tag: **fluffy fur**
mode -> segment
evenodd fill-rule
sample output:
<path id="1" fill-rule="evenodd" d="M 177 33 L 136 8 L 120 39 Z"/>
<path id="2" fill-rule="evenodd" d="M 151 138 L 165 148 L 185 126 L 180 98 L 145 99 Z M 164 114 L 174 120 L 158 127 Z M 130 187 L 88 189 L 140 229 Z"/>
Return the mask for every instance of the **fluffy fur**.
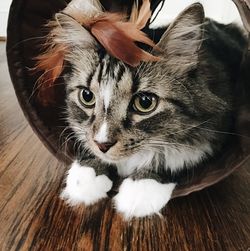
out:
<path id="1" fill-rule="evenodd" d="M 107 197 L 107 192 L 112 188 L 112 182 L 106 175 L 102 175 L 96 176 L 95 170 L 91 167 L 81 166 L 76 162 L 74 162 L 71 167 L 67 175 L 66 186 L 61 194 L 61 198 L 67 201 L 71 205 L 77 205 L 83 203 L 86 205 L 90 205 L 95 203 L 99 200 Z"/>
<path id="2" fill-rule="evenodd" d="M 114 200 L 115 206 L 118 211 L 123 214 L 126 219 L 129 219 L 133 217 L 142 217 L 149 216 L 153 214 L 160 214 L 160 211 L 167 203 L 170 200 L 172 192 L 175 187 L 175 183 L 162 184 L 152 179 L 133 180 L 128 178 L 123 181 L 120 187 L 119 193 L 115 196 Z"/>
<path id="3" fill-rule="evenodd" d="M 231 25 L 225 26 L 204 18 L 203 7 L 199 4 L 194 4 L 182 12 L 172 24 L 167 28 L 156 31 L 150 31 L 149 34 L 160 34 L 154 39 L 161 51 L 154 49 L 151 53 L 156 57 L 161 57 L 161 61 L 140 63 L 139 67 L 132 67 L 125 61 L 113 56 L 98 43 L 91 33 L 70 17 L 59 13 L 57 20 L 61 26 L 52 30 L 55 43 L 67 45 L 68 49 L 64 56 L 64 62 L 71 65 L 71 72 L 65 77 L 67 96 L 67 120 L 75 135 L 75 139 L 80 143 L 82 151 L 76 157 L 82 167 L 78 166 L 78 170 L 87 170 L 85 166 L 94 167 L 97 176 L 89 180 L 99 179 L 99 175 L 107 175 L 110 165 L 116 167 L 120 175 L 126 178 L 114 200 L 116 208 L 127 217 L 141 217 L 157 213 L 167 203 L 178 180 L 178 173 L 187 168 L 194 168 L 221 150 L 227 139 L 227 133 L 233 129 L 234 95 L 235 85 L 243 50 L 246 45 L 246 40 L 239 29 Z M 84 199 L 74 198 L 80 193 L 84 197 L 84 193 L 92 193 L 91 189 L 95 189 L 95 181 L 83 183 L 80 189 L 74 186 L 76 190 L 68 188 L 73 178 L 70 171 L 67 180 L 64 194 L 67 200 L 73 203 L 77 202 L 92 203 Z M 150 95 L 156 100 L 155 107 L 149 112 L 142 113 L 135 109 L 135 100 L 146 96 Z M 83 90 L 90 91 L 95 98 L 94 106 L 89 107 L 81 101 Z M 101 196 L 93 196 L 93 202 L 105 195 L 110 185 L 106 185 Z M 89 158 L 82 160 L 87 151 Z M 74 179 L 79 179 L 77 174 Z M 171 173 L 175 174 L 172 178 Z"/>

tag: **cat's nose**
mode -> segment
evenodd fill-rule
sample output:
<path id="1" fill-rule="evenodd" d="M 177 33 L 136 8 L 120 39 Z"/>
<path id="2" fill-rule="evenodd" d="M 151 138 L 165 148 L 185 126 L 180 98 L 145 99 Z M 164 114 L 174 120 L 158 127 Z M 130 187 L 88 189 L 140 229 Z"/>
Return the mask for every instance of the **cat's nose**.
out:
<path id="1" fill-rule="evenodd" d="M 100 143 L 97 141 L 95 141 L 95 142 L 100 150 L 104 153 L 106 153 L 111 147 L 115 145 L 117 141 L 112 142 L 108 142 Z"/>

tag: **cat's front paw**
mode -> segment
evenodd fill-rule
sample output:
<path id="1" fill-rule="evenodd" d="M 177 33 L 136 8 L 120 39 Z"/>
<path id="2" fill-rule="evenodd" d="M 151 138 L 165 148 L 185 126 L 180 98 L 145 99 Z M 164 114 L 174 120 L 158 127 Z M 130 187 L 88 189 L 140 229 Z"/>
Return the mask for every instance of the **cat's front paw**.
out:
<path id="1" fill-rule="evenodd" d="M 107 197 L 107 193 L 112 187 L 112 182 L 106 175 L 102 175 L 96 176 L 95 170 L 91 167 L 81 166 L 78 162 L 74 162 L 68 172 L 66 180 L 66 185 L 64 189 L 61 194 L 61 198 L 67 201 L 71 205 L 75 205 L 83 203 L 83 204 L 88 205 L 96 203 L 99 200 Z"/>
<path id="2" fill-rule="evenodd" d="M 122 213 L 126 220 L 135 217 L 143 217 L 152 215 L 160 212 L 160 211 L 167 203 L 170 199 L 173 191 L 176 185 L 175 183 L 163 184 L 156 181 L 157 180 L 149 179 L 133 180 L 129 178 L 124 180 L 119 189 L 119 193 L 114 197 L 115 206 L 118 212 Z"/>

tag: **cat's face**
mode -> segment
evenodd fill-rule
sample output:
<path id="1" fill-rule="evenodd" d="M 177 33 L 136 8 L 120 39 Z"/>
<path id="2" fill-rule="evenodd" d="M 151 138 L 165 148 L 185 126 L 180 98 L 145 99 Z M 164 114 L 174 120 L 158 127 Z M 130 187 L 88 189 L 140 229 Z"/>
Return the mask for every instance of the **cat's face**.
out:
<path id="1" fill-rule="evenodd" d="M 68 120 L 78 139 L 94 154 L 104 161 L 111 163 L 115 163 L 141 152 L 145 155 L 153 153 L 164 153 L 166 157 L 174 153 L 182 152 L 183 161 L 191 159 L 198 160 L 204 152 L 211 152 L 209 141 L 213 138 L 212 132 L 196 129 L 202 124 L 213 121 L 212 114 L 222 111 L 224 104 L 208 90 L 206 81 L 197 70 L 199 59 L 198 53 L 202 39 L 201 23 L 203 22 L 203 13 L 183 13 L 170 27 L 162 37 L 158 45 L 162 50 L 162 61 L 152 63 L 145 63 L 136 68 L 132 68 L 113 58 L 106 53 L 100 52 L 100 48 L 88 36 L 88 43 L 92 45 L 87 49 L 79 45 L 73 46 L 68 59 L 72 66 L 72 71 L 67 77 L 67 100 Z M 208 76 L 213 74 L 208 72 Z"/>
<path id="2" fill-rule="evenodd" d="M 100 59 L 100 54 L 93 51 L 88 53 L 92 61 L 92 68 L 86 67 L 84 61 L 81 65 L 77 64 L 68 84 L 68 93 L 69 121 L 78 136 L 85 142 L 85 146 L 90 149 L 93 153 L 102 159 L 109 162 L 115 162 L 141 151 L 156 149 L 163 144 L 173 131 L 173 127 L 181 129 L 173 119 L 174 109 L 173 105 L 166 99 L 172 95 L 167 93 L 169 92 L 168 83 L 161 83 L 160 79 L 156 82 L 147 77 L 143 78 L 139 71 L 135 71 L 121 62 L 112 58 L 107 54 Z M 81 71 L 85 68 L 89 68 L 89 71 Z M 168 139 L 169 143 L 174 140 Z"/>

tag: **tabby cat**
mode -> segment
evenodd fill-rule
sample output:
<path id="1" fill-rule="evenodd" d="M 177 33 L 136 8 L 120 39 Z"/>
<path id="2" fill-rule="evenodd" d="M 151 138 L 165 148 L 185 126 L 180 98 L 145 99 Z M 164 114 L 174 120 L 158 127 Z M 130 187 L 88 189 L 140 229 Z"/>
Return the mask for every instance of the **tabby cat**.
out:
<path id="1" fill-rule="evenodd" d="M 134 217 L 143 217 L 159 213 L 170 199 L 173 191 L 178 183 L 178 172 L 184 169 L 193 168 L 220 152 L 226 139 L 226 134 L 217 132 L 230 132 L 233 127 L 233 113 L 235 108 L 234 89 L 246 40 L 240 29 L 233 25 L 223 25 L 209 19 L 205 19 L 202 4 L 195 3 L 186 9 L 166 28 L 150 32 L 162 35 L 159 39 L 155 38 L 157 45 L 161 50 L 152 50 L 153 54 L 162 58 L 157 62 L 143 62 L 137 67 L 132 67 L 108 54 L 87 30 L 69 16 L 62 13 L 56 15 L 61 27 L 63 36 L 73 36 L 70 54 L 65 56 L 72 69 L 65 77 L 67 97 L 67 120 L 70 127 L 74 132 L 76 140 L 80 143 L 83 149 L 69 169 L 66 179 L 66 185 L 61 196 L 71 205 L 81 204 L 88 205 L 93 204 L 106 197 L 108 192 L 112 189 L 113 182 L 109 176 L 110 166 L 116 167 L 119 175 L 124 178 L 117 194 L 112 199 L 116 210 L 127 219 Z M 177 178 L 171 178 L 171 172 Z M 87 152 L 89 157 L 83 158 Z"/>

